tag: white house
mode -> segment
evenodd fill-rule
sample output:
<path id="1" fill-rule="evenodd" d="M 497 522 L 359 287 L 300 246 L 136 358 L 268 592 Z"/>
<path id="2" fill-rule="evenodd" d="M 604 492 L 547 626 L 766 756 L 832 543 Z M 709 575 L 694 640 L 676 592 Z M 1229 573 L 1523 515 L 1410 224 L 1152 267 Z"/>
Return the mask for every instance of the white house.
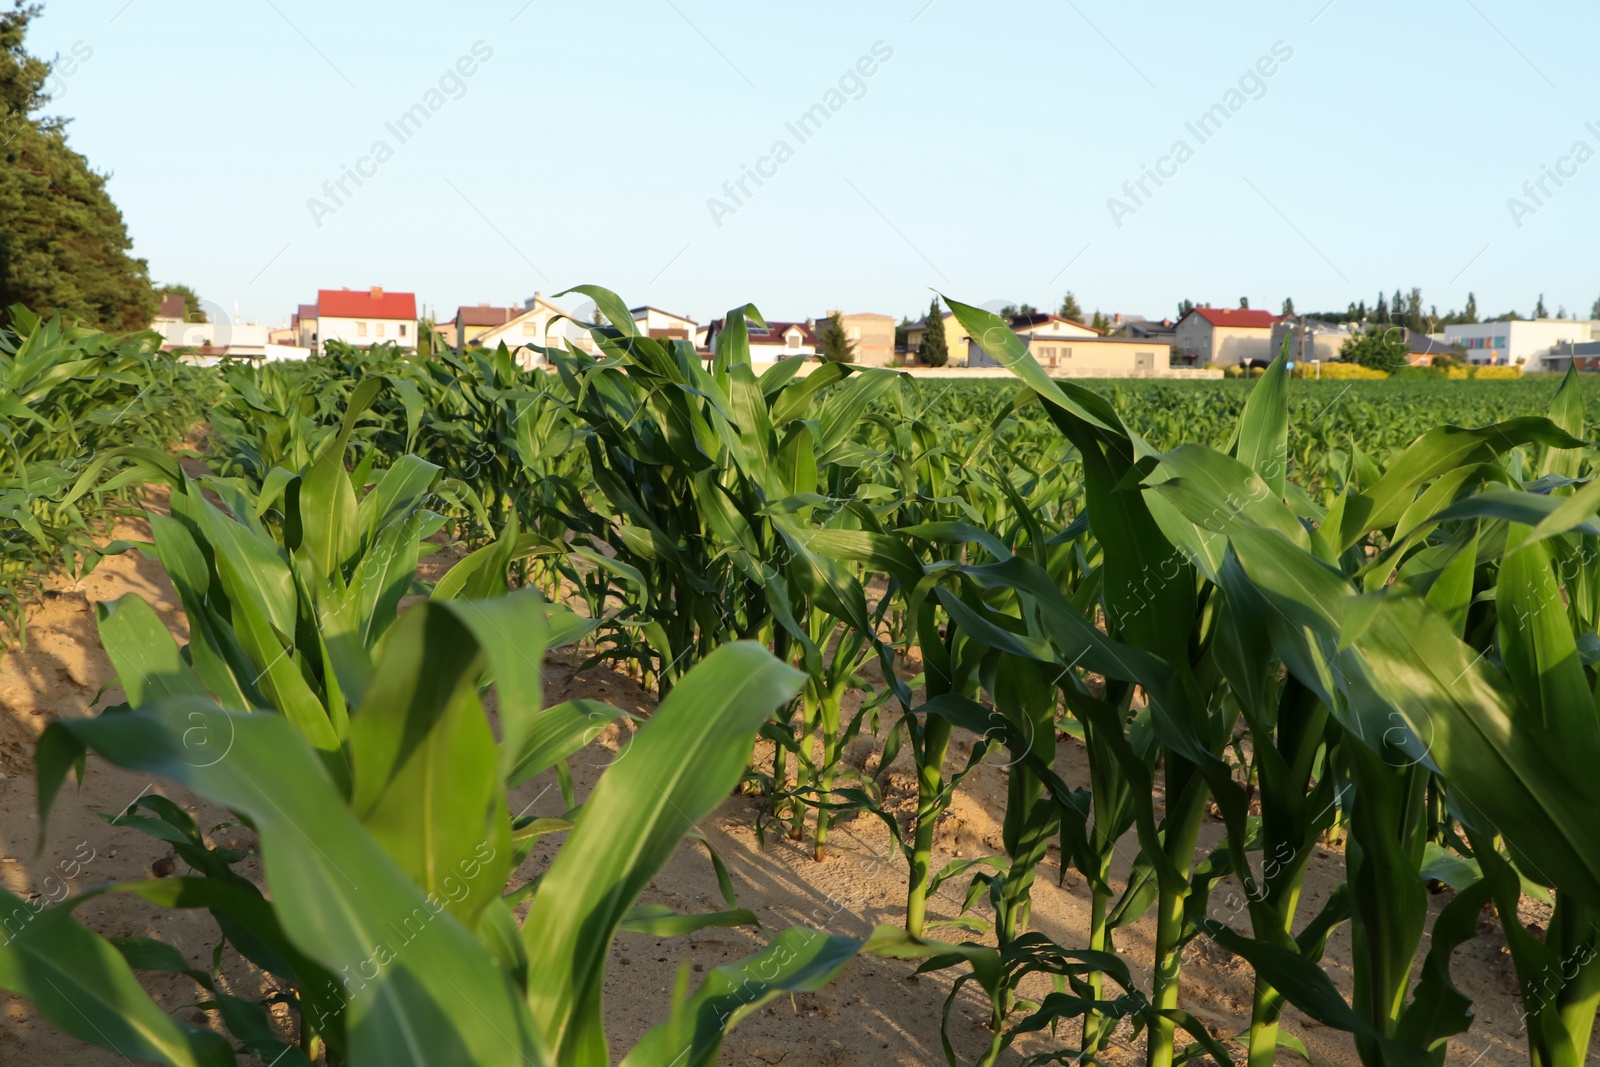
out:
<path id="1" fill-rule="evenodd" d="M 692 342 L 696 340 L 699 330 L 698 323 L 694 320 L 648 306 L 629 309 L 640 334 L 653 338 L 668 339 L 680 339 Z"/>
<path id="2" fill-rule="evenodd" d="M 1600 340 L 1600 321 L 1584 320 L 1540 319 L 1528 321 L 1507 321 L 1449 325 L 1444 328 L 1444 342 L 1465 347 L 1468 363 L 1522 366 L 1529 370 L 1541 370 L 1545 360 L 1557 346 Z"/>
<path id="3" fill-rule="evenodd" d="M 317 317 L 318 351 L 325 351 L 328 341 L 339 340 L 356 347 L 370 347 L 376 344 L 393 343 L 403 348 L 414 348 L 416 344 L 417 318 L 414 293 L 387 293 L 376 285 L 368 290 L 318 290 Z"/>

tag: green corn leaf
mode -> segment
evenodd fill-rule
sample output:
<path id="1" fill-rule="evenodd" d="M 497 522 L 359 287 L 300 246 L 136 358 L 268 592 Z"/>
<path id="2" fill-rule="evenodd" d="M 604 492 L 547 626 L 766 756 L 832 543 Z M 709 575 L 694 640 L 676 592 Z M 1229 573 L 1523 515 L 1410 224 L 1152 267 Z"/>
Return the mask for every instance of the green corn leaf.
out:
<path id="1" fill-rule="evenodd" d="M 27 997 L 49 1021 L 70 1035 L 112 1050 L 127 1058 L 162 1061 L 180 1067 L 231 1067 L 235 1057 L 221 1036 L 180 1024 L 161 1010 L 141 987 L 123 954 L 111 943 L 72 920 L 70 908 L 36 907 L 0 888 L 0 908 L 5 916 L 0 944 L 0 987 Z"/>
<path id="2" fill-rule="evenodd" d="M 405 613 L 389 635 L 365 700 L 351 719 L 349 745 L 353 779 L 352 812 L 397 865 L 428 895 L 445 901 L 450 912 L 471 928 L 481 908 L 498 896 L 509 872 L 509 821 L 499 783 L 495 742 L 476 693 L 484 658 L 474 634 L 450 611 L 425 602 Z"/>
<path id="3" fill-rule="evenodd" d="M 682 678 L 636 739 L 628 756 L 608 769 L 581 810 L 574 830 L 543 879 L 523 929 L 530 962 L 529 1003 L 561 1063 L 599 1063 L 607 1053 L 600 1015 L 603 965 L 611 938 L 634 901 L 695 822 L 724 799 L 741 777 L 756 730 L 775 708 L 797 694 L 804 677 L 755 644 L 737 642 L 718 649 Z"/>
<path id="4" fill-rule="evenodd" d="M 195 698 L 167 698 L 127 714 L 60 724 L 88 746 L 119 766 L 165 777 L 248 816 L 260 834 L 262 859 L 276 911 L 295 946 L 343 982 L 352 1064 L 369 1067 L 467 1062 L 549 1062 L 520 994 L 473 935 L 448 912 L 444 901 L 426 894 L 401 872 L 354 818 L 312 752 L 281 716 L 230 713 Z M 197 728 L 233 740 L 225 759 L 200 767 L 190 761 L 183 732 Z"/>

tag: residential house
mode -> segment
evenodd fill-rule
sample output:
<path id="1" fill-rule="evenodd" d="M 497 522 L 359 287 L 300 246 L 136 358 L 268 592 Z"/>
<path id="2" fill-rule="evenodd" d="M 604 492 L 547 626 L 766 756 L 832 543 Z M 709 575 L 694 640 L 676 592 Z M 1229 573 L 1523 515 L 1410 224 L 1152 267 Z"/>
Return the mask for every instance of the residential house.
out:
<path id="1" fill-rule="evenodd" d="M 469 343 L 492 349 L 503 343 L 516 355 L 518 363 L 526 369 L 544 365 L 543 357 L 527 346 L 564 348 L 568 342 L 578 349 L 593 354 L 596 350 L 592 339 L 587 332 L 572 322 L 567 311 L 535 293 L 509 319 L 478 334 Z"/>
<path id="2" fill-rule="evenodd" d="M 1507 321 L 1452 325 L 1444 327 L 1444 342 L 1464 348 L 1467 362 L 1475 364 L 1526 365 L 1529 370 L 1538 369 L 1557 346 L 1600 340 L 1600 321 L 1551 319 Z"/>
<path id="3" fill-rule="evenodd" d="M 1182 317 L 1176 326 L 1174 345 L 1179 358 L 1192 365 L 1241 365 L 1270 361 L 1272 329 L 1279 316 L 1263 310 L 1196 307 Z"/>
<path id="4" fill-rule="evenodd" d="M 1171 345 L 1175 341 L 1176 325 L 1171 319 L 1152 320 L 1137 316 L 1132 316 L 1115 313 L 1111 318 L 1111 324 L 1106 336 L 1160 341 Z"/>
<path id="5" fill-rule="evenodd" d="M 510 307 L 495 307 L 485 302 L 474 306 L 459 306 L 453 320 L 440 324 L 436 327 L 447 345 L 453 349 L 463 342 L 469 345 L 474 344 L 489 330 L 502 326 L 523 314 L 525 309 Z"/>
<path id="6" fill-rule="evenodd" d="M 1057 377 L 1132 377 L 1151 376 L 1166 371 L 1170 364 L 1171 347 L 1167 343 L 1140 338 L 1105 338 L 1095 329 L 1057 315 L 1036 314 L 1016 317 L 1011 322 L 1012 331 L 1024 342 L 1035 361 L 1048 372 Z M 1001 361 L 983 350 L 976 340 L 968 340 L 967 367 L 1000 367 Z"/>
<path id="7" fill-rule="evenodd" d="M 750 356 L 753 363 L 774 362 L 779 360 L 815 356 L 819 350 L 818 338 L 811 322 L 787 322 L 768 321 L 766 329 L 747 322 Z M 724 319 L 714 319 L 707 332 L 705 357 L 710 358 L 723 331 Z"/>
<path id="8" fill-rule="evenodd" d="M 317 304 L 299 304 L 296 314 L 291 317 L 291 326 L 296 332 L 296 345 L 316 351 L 319 349 Z"/>
<path id="9" fill-rule="evenodd" d="M 1543 359 L 1543 369 L 1549 371 L 1564 371 L 1574 364 L 1579 372 L 1593 372 L 1600 371 L 1600 342 L 1568 342 L 1556 345 Z"/>
<path id="10" fill-rule="evenodd" d="M 643 306 L 629 310 L 640 333 L 651 338 L 664 339 L 679 339 L 695 342 L 699 329 L 697 321 L 649 306 Z"/>
<path id="11" fill-rule="evenodd" d="M 1424 333 L 1403 327 L 1404 340 L 1408 348 L 1408 361 L 1411 366 L 1432 366 L 1435 358 L 1439 358 L 1444 362 L 1451 362 L 1461 359 L 1461 353 L 1452 345 Z"/>
<path id="12" fill-rule="evenodd" d="M 367 290 L 319 290 L 317 305 L 319 348 L 325 350 L 328 342 L 338 340 L 356 347 L 370 347 L 377 344 L 394 343 L 403 348 L 414 348 L 416 344 L 417 318 L 415 295 L 408 292 L 388 292 L 375 285 Z"/>
<path id="13" fill-rule="evenodd" d="M 187 306 L 186 299 L 180 294 L 170 294 L 162 297 L 159 309 L 155 320 L 156 324 L 183 322 L 185 318 Z"/>
<path id="14" fill-rule="evenodd" d="M 1338 361 L 1343 346 L 1352 336 L 1352 328 L 1347 324 L 1334 324 L 1308 319 L 1279 318 L 1272 326 L 1265 359 L 1275 358 L 1283 349 L 1285 342 L 1289 344 L 1290 360 L 1297 363 L 1328 362 Z"/>
<path id="15" fill-rule="evenodd" d="M 953 314 L 945 313 L 943 319 L 949 359 L 952 364 L 959 363 L 967 354 L 970 337 Z M 925 317 L 907 327 L 907 353 L 914 355 L 919 353 L 927 329 L 927 319 Z"/>
<path id="16" fill-rule="evenodd" d="M 896 323 L 893 316 L 873 313 L 856 313 L 852 314 L 841 314 L 841 321 L 848 340 L 854 344 L 855 364 L 863 366 L 887 366 L 894 360 Z M 813 321 L 809 324 L 819 338 L 826 323 L 825 319 Z"/>

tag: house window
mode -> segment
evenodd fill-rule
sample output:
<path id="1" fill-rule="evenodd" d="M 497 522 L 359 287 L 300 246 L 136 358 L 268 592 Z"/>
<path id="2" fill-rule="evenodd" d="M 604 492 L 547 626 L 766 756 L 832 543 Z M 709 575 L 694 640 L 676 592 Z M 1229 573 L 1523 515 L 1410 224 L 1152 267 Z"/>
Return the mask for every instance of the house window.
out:
<path id="1" fill-rule="evenodd" d="M 524 337 L 537 337 L 538 333 L 538 323 L 530 320 L 522 323 L 522 333 Z"/>
<path id="2" fill-rule="evenodd" d="M 357 321 L 357 337 L 367 337 L 367 323 L 364 321 Z"/>
<path id="3" fill-rule="evenodd" d="M 399 337 L 403 338 L 407 337 L 407 324 L 401 323 L 398 328 Z"/>
<path id="4" fill-rule="evenodd" d="M 801 336 L 797 330 L 789 334 L 787 338 L 787 346 L 789 350 L 797 350 L 800 348 Z"/>
<path id="5" fill-rule="evenodd" d="M 859 341 L 861 336 L 861 329 L 859 326 L 849 327 L 848 333 L 849 339 L 853 341 Z"/>
<path id="6" fill-rule="evenodd" d="M 376 323 L 376 336 L 383 339 L 386 335 L 386 326 L 383 322 Z"/>

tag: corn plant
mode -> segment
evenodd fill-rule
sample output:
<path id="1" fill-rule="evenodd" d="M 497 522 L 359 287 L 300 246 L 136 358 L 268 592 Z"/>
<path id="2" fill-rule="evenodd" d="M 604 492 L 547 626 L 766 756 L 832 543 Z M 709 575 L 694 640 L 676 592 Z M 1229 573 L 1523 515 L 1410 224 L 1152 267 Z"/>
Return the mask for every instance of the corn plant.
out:
<path id="1" fill-rule="evenodd" d="M 99 560 L 93 524 L 123 499 L 118 495 L 86 500 L 69 498 L 80 467 L 98 452 L 121 446 L 140 445 L 161 448 L 174 444 L 198 419 L 207 398 L 204 374 L 160 352 L 153 334 L 114 337 L 76 325 L 60 316 L 44 321 L 20 307 L 10 309 L 11 330 L 0 333 L 0 610 L 12 640 L 24 639 L 23 603 L 47 564 L 61 560 L 82 575 Z"/>

